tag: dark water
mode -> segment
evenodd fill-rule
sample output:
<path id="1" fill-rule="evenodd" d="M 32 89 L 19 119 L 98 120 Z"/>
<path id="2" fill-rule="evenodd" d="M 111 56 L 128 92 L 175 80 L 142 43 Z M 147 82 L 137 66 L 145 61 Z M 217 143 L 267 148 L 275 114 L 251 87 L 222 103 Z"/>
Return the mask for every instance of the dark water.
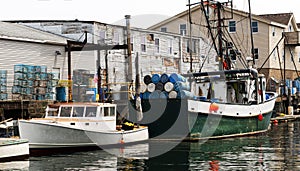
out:
<path id="1" fill-rule="evenodd" d="M 132 148 L 120 149 L 114 149 L 109 153 L 103 150 L 97 150 L 81 152 L 67 153 L 48 155 L 37 157 L 30 157 L 29 161 L 25 161 L 10 163 L 0 163 L 1 170 L 28 170 L 37 171 L 41 170 L 45 171 L 72 170 L 101 170 L 105 171 L 116 170 L 179 170 L 214 170 L 248 170 L 300 170 L 300 121 L 293 122 L 283 122 L 276 125 L 272 125 L 271 130 L 263 134 L 255 136 L 225 139 L 221 140 L 212 140 L 192 143 L 184 142 L 181 143 L 171 150 L 159 156 L 153 157 L 157 152 L 165 150 L 172 142 L 158 141 L 136 145 Z"/>

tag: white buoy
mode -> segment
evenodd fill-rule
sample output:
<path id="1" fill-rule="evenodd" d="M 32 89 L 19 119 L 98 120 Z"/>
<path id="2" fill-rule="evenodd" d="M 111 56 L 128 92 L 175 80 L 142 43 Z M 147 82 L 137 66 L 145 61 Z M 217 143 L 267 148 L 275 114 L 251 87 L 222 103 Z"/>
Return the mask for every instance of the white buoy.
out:
<path id="1" fill-rule="evenodd" d="M 174 84 L 170 82 L 167 82 L 164 86 L 164 90 L 167 92 L 171 92 L 173 90 L 174 86 Z"/>
<path id="2" fill-rule="evenodd" d="M 147 87 L 147 91 L 150 92 L 154 92 L 155 90 L 155 84 L 153 83 L 149 83 Z"/>
<path id="3" fill-rule="evenodd" d="M 147 85 L 145 84 L 141 84 L 140 87 L 140 91 L 141 93 L 145 93 L 147 90 Z"/>
<path id="4" fill-rule="evenodd" d="M 177 97 L 177 92 L 176 91 L 172 91 L 170 92 L 169 93 L 169 99 L 176 99 Z"/>

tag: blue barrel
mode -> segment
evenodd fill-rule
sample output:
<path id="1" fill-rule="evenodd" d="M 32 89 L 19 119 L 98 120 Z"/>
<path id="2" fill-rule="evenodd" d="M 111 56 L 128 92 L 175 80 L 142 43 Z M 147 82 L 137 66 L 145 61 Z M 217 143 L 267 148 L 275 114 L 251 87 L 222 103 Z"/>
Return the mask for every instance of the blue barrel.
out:
<path id="1" fill-rule="evenodd" d="M 153 74 L 152 77 L 152 79 L 151 79 L 154 84 L 155 84 L 159 83 L 161 78 L 160 74 Z"/>
<path id="2" fill-rule="evenodd" d="M 163 99 L 167 99 L 168 97 L 168 92 L 164 91 L 163 91 L 160 93 L 160 97 L 158 98 Z"/>
<path id="3" fill-rule="evenodd" d="M 152 99 L 159 99 L 160 97 L 160 95 L 161 91 L 157 90 L 155 90 L 155 91 L 151 93 L 149 98 Z"/>
<path id="4" fill-rule="evenodd" d="M 188 90 L 190 90 L 190 86 L 188 82 L 177 81 L 174 85 L 174 87 L 175 91 Z"/>
<path id="5" fill-rule="evenodd" d="M 66 88 L 64 87 L 56 87 L 56 100 L 59 101 L 66 101 Z"/>
<path id="6" fill-rule="evenodd" d="M 160 80 L 163 84 L 167 83 L 169 80 L 169 75 L 165 73 L 161 75 Z"/>
<path id="7" fill-rule="evenodd" d="M 185 82 L 186 80 L 182 75 L 174 73 L 172 73 L 169 78 L 169 81 L 173 83 L 173 84 L 177 82 L 178 81 L 180 81 Z"/>
<path id="8" fill-rule="evenodd" d="M 178 92 L 177 97 L 177 98 L 184 99 L 193 99 L 194 98 L 194 94 L 191 92 L 186 90 L 182 90 Z"/>
<path id="9" fill-rule="evenodd" d="M 143 94 L 142 98 L 145 99 L 149 99 L 151 93 L 150 92 L 147 92 L 143 93 Z"/>
<path id="10" fill-rule="evenodd" d="M 144 75 L 144 83 L 147 85 L 151 83 L 152 83 L 152 79 L 150 75 L 146 75 L 145 77 Z"/>

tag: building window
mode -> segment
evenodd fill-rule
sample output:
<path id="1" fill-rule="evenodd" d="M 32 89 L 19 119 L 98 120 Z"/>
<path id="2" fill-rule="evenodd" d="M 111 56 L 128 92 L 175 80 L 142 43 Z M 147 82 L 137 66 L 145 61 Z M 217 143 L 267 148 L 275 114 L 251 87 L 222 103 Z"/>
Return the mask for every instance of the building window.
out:
<path id="1" fill-rule="evenodd" d="M 273 54 L 274 60 L 277 60 L 277 51 L 275 50 L 274 49 Z"/>
<path id="2" fill-rule="evenodd" d="M 258 31 L 258 22 L 257 21 L 253 21 L 252 24 L 252 31 L 253 33 L 257 33 Z"/>
<path id="3" fill-rule="evenodd" d="M 187 32 L 187 29 L 186 24 L 180 24 L 180 35 L 181 35 L 185 36 Z"/>
<path id="4" fill-rule="evenodd" d="M 196 53 L 197 51 L 197 40 L 192 40 L 192 49 L 193 53 Z"/>
<path id="5" fill-rule="evenodd" d="M 236 21 L 229 21 L 229 32 L 232 33 L 236 32 Z"/>
<path id="6" fill-rule="evenodd" d="M 186 40 L 186 52 L 189 53 L 190 53 L 190 41 L 188 40 Z"/>
<path id="7" fill-rule="evenodd" d="M 130 42 L 131 46 L 131 51 L 134 51 L 134 45 L 133 47 L 134 43 L 134 40 L 132 35 L 131 34 L 130 40 L 131 44 Z"/>
<path id="8" fill-rule="evenodd" d="M 258 48 L 254 48 L 254 59 L 258 59 L 259 57 L 259 49 Z"/>
<path id="9" fill-rule="evenodd" d="M 173 52 L 173 43 L 172 39 L 169 39 L 168 44 L 168 52 L 171 56 Z"/>
<path id="10" fill-rule="evenodd" d="M 288 27 L 288 31 L 291 32 L 293 31 L 292 26 L 290 24 Z"/>
<path id="11" fill-rule="evenodd" d="M 97 43 L 101 44 L 105 44 L 106 34 L 106 32 L 104 31 L 100 31 L 99 36 L 99 42 Z"/>
<path id="12" fill-rule="evenodd" d="M 161 27 L 161 32 L 167 32 L 167 28 L 165 27 Z"/>
<path id="13" fill-rule="evenodd" d="M 144 36 L 142 36 L 141 41 L 141 50 L 142 52 L 146 52 L 146 37 Z"/>
<path id="14" fill-rule="evenodd" d="M 276 30 L 274 26 L 272 28 L 272 36 L 275 36 L 276 34 Z"/>
<path id="15" fill-rule="evenodd" d="M 159 43 L 160 45 L 159 40 L 158 38 L 155 38 L 155 52 L 157 53 L 161 52 L 160 51 Z"/>
<path id="16" fill-rule="evenodd" d="M 113 42 L 115 45 L 119 45 L 120 43 L 119 44 L 120 40 L 119 39 L 120 37 L 118 32 L 114 32 Z"/>

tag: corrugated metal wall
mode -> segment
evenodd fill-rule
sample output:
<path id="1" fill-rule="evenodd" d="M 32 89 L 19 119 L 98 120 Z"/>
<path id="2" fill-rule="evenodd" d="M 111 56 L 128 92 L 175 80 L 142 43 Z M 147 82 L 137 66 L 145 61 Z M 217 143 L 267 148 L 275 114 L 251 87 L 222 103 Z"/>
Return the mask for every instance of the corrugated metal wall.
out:
<path id="1" fill-rule="evenodd" d="M 63 63 L 67 64 L 65 61 L 65 50 L 64 46 L 56 45 L 51 45 L 35 43 L 25 42 L 6 40 L 0 40 L 0 70 L 7 70 L 7 87 L 8 99 L 11 99 L 11 89 L 13 85 L 14 75 L 14 65 L 19 64 L 45 66 L 47 66 L 47 71 L 52 73 L 52 67 L 56 65 L 54 64 L 55 58 L 55 51 L 60 51 L 62 54 L 57 56 L 57 60 L 56 67 L 61 68 L 61 73 L 63 70 Z"/>

